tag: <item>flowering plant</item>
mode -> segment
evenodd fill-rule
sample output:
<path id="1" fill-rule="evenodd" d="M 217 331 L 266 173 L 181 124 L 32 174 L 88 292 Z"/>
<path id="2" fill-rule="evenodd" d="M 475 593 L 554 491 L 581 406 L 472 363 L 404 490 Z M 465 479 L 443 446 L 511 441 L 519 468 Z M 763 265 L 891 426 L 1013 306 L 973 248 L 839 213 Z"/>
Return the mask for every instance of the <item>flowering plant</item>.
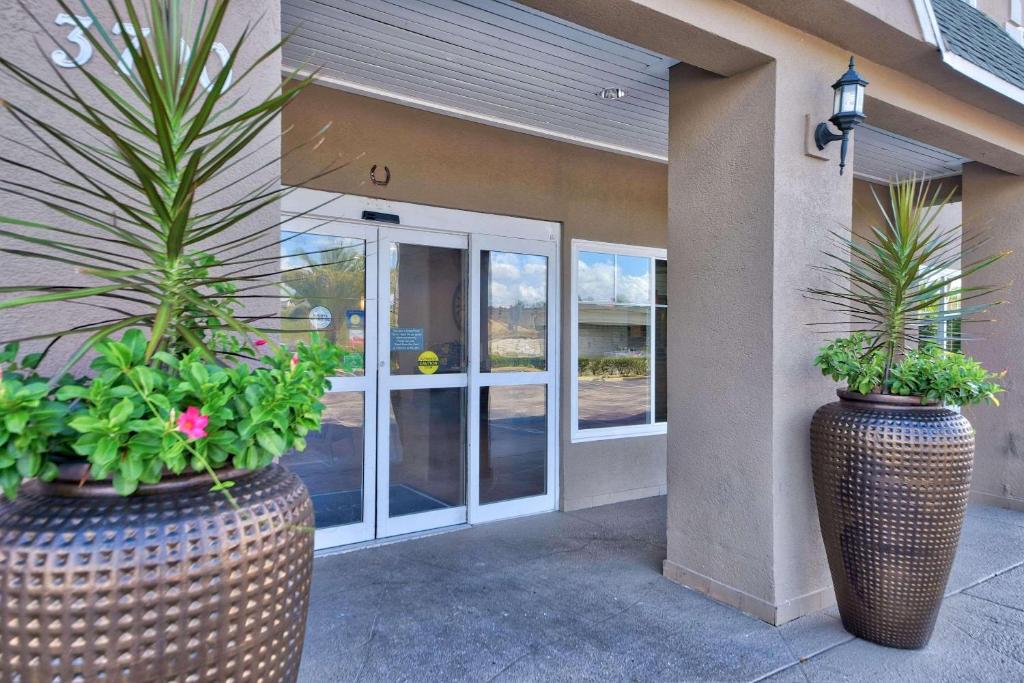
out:
<path id="1" fill-rule="evenodd" d="M 320 428 L 321 397 L 339 362 L 340 350 L 317 337 L 290 350 L 266 340 L 274 317 L 252 312 L 250 304 L 279 299 L 269 288 L 281 280 L 279 262 L 282 238 L 277 203 L 290 191 L 264 175 L 274 172 L 281 157 L 263 151 L 280 141 L 269 128 L 316 74 L 277 81 L 270 93 L 252 105 L 251 76 L 281 48 L 279 44 L 253 55 L 244 50 L 252 26 L 225 49 L 217 41 L 230 0 L 165 0 L 104 2 L 117 26 L 148 27 L 135 41 L 105 29 L 87 0 L 73 8 L 64 0 L 55 0 L 93 49 L 96 59 L 65 76 L 58 70 L 43 78 L 0 56 L 0 72 L 10 82 L 0 106 L 23 134 L 8 137 L 0 153 L 0 193 L 19 199 L 0 206 L 35 205 L 50 221 L 0 214 L 4 252 L 39 262 L 45 281 L 0 287 L 0 310 L 53 304 L 95 315 L 43 332 L 0 329 L 7 344 L 0 356 L 0 488 L 12 498 L 25 478 L 53 479 L 63 459 L 86 460 L 91 478 L 108 479 L 125 496 L 169 473 L 208 472 L 219 490 L 231 487 L 217 473 L 227 467 L 258 469 L 290 450 L 304 448 L 307 432 Z M 59 111 L 75 120 L 76 129 L 49 121 L 15 101 L 26 92 L 44 105 L 39 112 Z M 219 73 L 209 76 L 207 58 L 214 49 L 227 53 Z M 78 376 L 71 373 L 91 357 L 90 372 Z M 20 356 L 21 343 L 39 347 L 38 352 Z M 256 161 L 260 173 L 247 172 L 242 164 Z"/>
<path id="2" fill-rule="evenodd" d="M 130 330 L 119 340 L 104 340 L 91 365 L 94 375 L 74 380 L 66 376 L 51 393 L 46 379 L 28 369 L 8 371 L 0 382 L 0 487 L 12 499 L 25 477 L 53 478 L 58 462 L 85 458 L 93 479 L 111 478 L 115 489 L 124 496 L 134 492 L 140 483 L 157 483 L 166 473 L 177 474 L 190 470 L 210 473 L 216 490 L 227 490 L 232 483 L 216 474 L 222 468 L 257 469 L 291 450 L 304 450 L 306 434 L 319 429 L 326 379 L 339 365 L 340 349 L 314 336 L 310 344 L 300 343 L 295 351 L 282 347 L 260 357 L 257 365 L 242 363 L 231 366 L 208 361 L 196 350 L 179 357 L 160 351 L 150 363 L 145 360 L 146 339 L 140 330 Z M 0 356 L 0 362 L 18 352 L 13 346 Z"/>

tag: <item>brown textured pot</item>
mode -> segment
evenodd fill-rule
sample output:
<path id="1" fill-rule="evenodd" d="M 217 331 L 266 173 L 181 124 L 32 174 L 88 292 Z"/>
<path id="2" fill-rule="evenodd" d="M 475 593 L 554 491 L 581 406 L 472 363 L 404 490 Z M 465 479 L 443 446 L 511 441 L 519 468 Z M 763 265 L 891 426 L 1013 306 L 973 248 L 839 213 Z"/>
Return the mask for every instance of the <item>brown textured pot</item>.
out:
<path id="1" fill-rule="evenodd" d="M 958 543 L 969 493 L 974 451 L 974 431 L 968 420 L 959 413 L 937 405 L 921 406 L 920 398 L 857 394 L 839 390 L 840 401 L 825 405 L 815 413 L 811 427 L 812 469 L 820 524 L 843 625 L 853 635 L 890 647 L 919 648 L 926 646 L 935 624 Z"/>
<path id="2" fill-rule="evenodd" d="M 209 491 L 210 479 L 203 474 L 172 478 L 127 497 L 118 496 L 107 483 L 62 481 L 26 484 L 16 502 L 0 505 L 0 680 L 27 683 L 107 680 L 140 683 L 179 681 L 289 682 L 296 679 L 302 648 L 312 567 L 312 509 L 308 493 L 298 477 L 276 464 L 255 472 L 225 472 L 236 483 L 231 490 L 241 509 L 235 511 L 221 493 Z"/>

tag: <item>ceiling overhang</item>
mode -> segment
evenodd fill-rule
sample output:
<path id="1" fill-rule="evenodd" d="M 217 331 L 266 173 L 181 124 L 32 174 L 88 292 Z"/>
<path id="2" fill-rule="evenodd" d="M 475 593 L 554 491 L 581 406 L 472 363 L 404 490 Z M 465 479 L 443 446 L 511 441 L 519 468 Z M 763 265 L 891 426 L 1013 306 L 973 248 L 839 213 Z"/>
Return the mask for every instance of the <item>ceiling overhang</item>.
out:
<path id="1" fill-rule="evenodd" d="M 429 0 L 282 0 L 282 28 L 294 35 L 284 49 L 283 63 L 286 69 L 300 69 L 309 64 L 318 65 L 318 83 L 362 95 L 515 131 L 663 163 L 668 161 L 668 72 L 676 60 L 510 0 L 460 0 L 440 3 Z M 877 183 L 914 174 L 940 178 L 959 174 L 964 158 L 933 146 L 869 126 L 861 126 L 855 136 L 853 175 Z M 622 91 L 623 97 L 611 100 L 600 95 L 605 90 Z"/>

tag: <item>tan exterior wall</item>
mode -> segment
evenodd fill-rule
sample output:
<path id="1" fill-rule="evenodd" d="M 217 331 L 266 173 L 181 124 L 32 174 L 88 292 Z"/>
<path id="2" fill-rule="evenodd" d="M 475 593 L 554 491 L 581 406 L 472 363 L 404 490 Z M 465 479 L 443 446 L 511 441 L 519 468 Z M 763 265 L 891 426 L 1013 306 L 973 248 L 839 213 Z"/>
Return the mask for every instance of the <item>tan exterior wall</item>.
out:
<path id="1" fill-rule="evenodd" d="M 569 308 L 570 242 L 573 238 L 660 247 L 666 246 L 666 166 L 495 128 L 316 86 L 300 96 L 284 115 L 285 147 L 308 138 L 328 122 L 333 122 L 325 143 L 314 152 L 295 155 L 284 162 L 284 182 L 320 189 L 453 208 L 562 222 L 561 307 L 561 505 L 566 510 L 665 493 L 665 436 L 655 436 L 571 444 L 568 437 L 570 426 Z M 347 168 L 312 182 L 302 182 L 334 158 L 353 161 Z M 393 179 L 387 187 L 373 186 L 367 174 L 372 164 L 390 167 Z"/>
<path id="2" fill-rule="evenodd" d="M 1011 17 L 1011 4 L 1012 0 L 977 0 L 977 8 L 987 14 L 1002 27 Z"/>
<path id="3" fill-rule="evenodd" d="M 995 318 L 995 323 L 965 325 L 969 338 L 963 349 L 992 371 L 1008 370 L 1004 382 L 1006 392 L 1000 396 L 1001 406 L 997 408 L 985 405 L 968 408 L 964 411 L 976 429 L 976 453 L 971 496 L 978 501 L 1024 511 L 1024 395 L 1024 364 L 1021 352 L 1021 341 L 1024 330 L 1024 285 L 1020 276 L 1024 254 L 1024 178 L 1007 174 L 980 164 L 967 164 L 963 174 L 963 206 L 965 235 L 987 235 L 986 253 L 1009 250 L 1013 252 L 1009 257 L 965 280 L 965 286 L 985 284 L 1004 284 L 1008 287 L 996 297 L 1008 301 L 981 318 Z"/>

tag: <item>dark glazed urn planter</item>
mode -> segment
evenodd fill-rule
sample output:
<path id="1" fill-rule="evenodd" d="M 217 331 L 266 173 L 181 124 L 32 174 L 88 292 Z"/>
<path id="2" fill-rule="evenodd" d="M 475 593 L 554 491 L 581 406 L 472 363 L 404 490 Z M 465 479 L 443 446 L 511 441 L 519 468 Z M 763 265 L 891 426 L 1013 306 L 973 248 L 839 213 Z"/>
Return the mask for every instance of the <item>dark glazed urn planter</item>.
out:
<path id="1" fill-rule="evenodd" d="M 935 624 L 958 543 L 967 503 L 974 455 L 974 431 L 968 420 L 959 413 L 937 405 L 922 406 L 919 398 L 875 394 L 867 396 L 839 390 L 840 401 L 824 405 L 814 415 L 811 427 L 812 470 L 820 524 L 843 625 L 853 635 L 890 647 L 919 648 L 926 646 Z"/>
<path id="2" fill-rule="evenodd" d="M 277 464 L 259 471 L 223 473 L 236 482 L 231 491 L 241 508 L 235 511 L 222 493 L 211 492 L 208 475 L 174 477 L 123 498 L 105 483 L 59 480 L 49 484 L 30 482 L 14 502 L 0 505 L 0 680 L 16 682 L 124 681 L 143 683 L 171 681 L 277 683 L 295 681 L 302 649 L 312 567 L 312 509 L 308 493 L 298 477 Z"/>

